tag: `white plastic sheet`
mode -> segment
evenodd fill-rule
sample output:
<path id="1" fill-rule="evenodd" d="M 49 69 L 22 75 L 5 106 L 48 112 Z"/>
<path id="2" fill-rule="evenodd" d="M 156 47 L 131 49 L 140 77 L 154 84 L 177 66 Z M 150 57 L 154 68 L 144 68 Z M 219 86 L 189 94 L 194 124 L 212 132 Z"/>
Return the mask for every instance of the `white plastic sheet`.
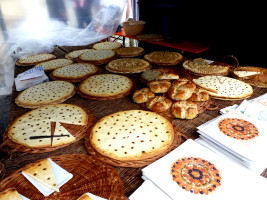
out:
<path id="1" fill-rule="evenodd" d="M 47 52 L 52 52 L 54 48 L 54 45 L 65 46 L 77 46 L 90 44 L 99 41 L 108 37 L 114 33 L 121 22 L 123 11 L 126 4 L 126 0 L 115 0 L 111 1 L 105 0 L 101 0 L 100 3 L 99 10 L 96 12 L 88 26 L 83 29 L 70 26 L 62 21 L 48 18 L 40 18 L 36 17 L 26 18 L 24 20 L 20 20 L 8 29 L 6 33 L 9 36 L 7 41 L 1 44 L 0 49 L 0 95 L 10 94 L 14 79 L 14 66 L 16 60 L 33 54 Z"/>

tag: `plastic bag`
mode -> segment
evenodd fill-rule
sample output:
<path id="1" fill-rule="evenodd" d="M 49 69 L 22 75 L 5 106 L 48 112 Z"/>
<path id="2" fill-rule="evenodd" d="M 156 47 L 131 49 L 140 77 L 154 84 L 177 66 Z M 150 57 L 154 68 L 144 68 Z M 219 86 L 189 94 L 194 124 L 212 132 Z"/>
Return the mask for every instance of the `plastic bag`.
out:
<path id="1" fill-rule="evenodd" d="M 91 44 L 106 38 L 113 34 L 116 30 L 121 21 L 123 10 L 126 4 L 126 0 L 113 0 L 115 1 L 102 0 L 101 3 L 100 8 L 86 28 L 82 29 L 69 26 L 62 21 L 52 20 L 48 18 L 43 18 L 33 17 L 22 22 L 14 24 L 6 33 L 10 38 L 5 43 L 0 46 L 1 59 L 0 60 L 0 95 L 10 94 L 14 80 L 14 71 L 15 61 L 20 58 L 39 53 L 43 53 L 45 52 L 49 53 L 53 51 L 55 45 L 62 46 L 77 46 Z"/>

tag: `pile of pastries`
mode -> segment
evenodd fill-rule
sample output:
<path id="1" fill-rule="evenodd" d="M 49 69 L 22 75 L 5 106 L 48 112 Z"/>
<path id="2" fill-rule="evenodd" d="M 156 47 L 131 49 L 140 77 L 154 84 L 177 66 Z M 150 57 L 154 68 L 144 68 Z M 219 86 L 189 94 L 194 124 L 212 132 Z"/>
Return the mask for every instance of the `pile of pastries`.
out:
<path id="1" fill-rule="evenodd" d="M 195 118 L 198 114 L 198 106 L 193 102 L 200 101 L 209 101 L 209 94 L 196 87 L 194 83 L 185 78 L 177 78 L 179 79 L 172 80 L 162 79 L 150 81 L 147 83 L 147 87 L 136 90 L 133 95 L 133 102 L 141 104 L 145 104 L 148 109 L 155 112 L 162 112 L 166 111 L 170 109 L 172 114 L 175 118 L 186 119 L 191 119 Z"/>

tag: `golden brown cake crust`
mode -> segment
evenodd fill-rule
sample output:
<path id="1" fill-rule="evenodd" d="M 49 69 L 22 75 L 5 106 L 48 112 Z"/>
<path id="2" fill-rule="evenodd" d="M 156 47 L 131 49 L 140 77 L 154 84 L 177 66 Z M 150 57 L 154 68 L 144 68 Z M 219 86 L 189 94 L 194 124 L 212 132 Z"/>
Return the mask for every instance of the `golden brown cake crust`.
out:
<path id="1" fill-rule="evenodd" d="M 167 150 L 172 143 L 174 138 L 174 131 L 171 123 L 163 117 L 153 112 L 138 110 L 129 110 L 127 111 L 123 111 L 111 114 L 99 120 L 92 129 L 90 137 L 90 141 L 94 149 L 101 154 L 108 157 L 118 160 L 126 161 L 137 160 L 142 160 L 153 157 Z"/>
<path id="2" fill-rule="evenodd" d="M 120 75 L 114 74 L 101 74 L 99 75 L 94 75 L 84 80 L 79 86 L 79 90 L 84 94 L 89 96 L 98 97 L 110 97 L 122 94 L 127 93 L 131 90 L 133 86 L 133 82 L 128 77 Z"/>

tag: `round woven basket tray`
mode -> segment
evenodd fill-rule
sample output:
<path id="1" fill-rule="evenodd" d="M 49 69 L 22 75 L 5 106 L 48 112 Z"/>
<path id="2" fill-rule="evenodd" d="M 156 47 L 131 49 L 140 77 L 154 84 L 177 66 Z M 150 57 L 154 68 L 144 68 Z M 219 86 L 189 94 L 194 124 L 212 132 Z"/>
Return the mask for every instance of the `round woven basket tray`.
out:
<path id="1" fill-rule="evenodd" d="M 128 199 L 124 193 L 124 187 L 119 175 L 114 168 L 94 159 L 90 156 L 85 154 L 72 154 L 66 155 L 54 156 L 50 157 L 53 161 L 70 173 L 74 174 L 72 179 L 71 179 L 60 188 L 60 192 L 55 192 L 47 197 L 43 196 L 35 186 L 34 186 L 23 176 L 21 172 L 33 164 L 32 163 L 27 165 L 16 171 L 4 179 L 0 183 L 0 192 L 11 187 L 15 187 L 19 193 L 32 200 L 38 200 L 42 199 L 47 200 L 75 200 L 84 193 L 89 192 L 101 197 L 112 200 L 122 199 L 120 200 Z"/>
<path id="2" fill-rule="evenodd" d="M 231 72 L 231 76 L 235 78 L 251 85 L 256 87 L 263 88 L 267 88 L 267 69 L 265 68 L 256 67 L 250 66 L 241 66 L 236 68 L 232 71 Z M 240 77 L 234 74 L 235 71 L 252 71 L 261 72 L 261 74 L 257 74 L 252 76 L 244 77 Z"/>
<path id="3" fill-rule="evenodd" d="M 20 144 L 17 143 L 11 140 L 8 136 L 7 132 L 8 128 L 6 130 L 3 136 L 3 141 L 4 141 L 0 146 L 0 148 L 5 149 L 3 148 L 7 147 L 11 148 L 9 150 L 13 152 L 18 151 L 28 153 L 39 153 L 50 152 L 67 146 L 82 139 L 83 138 L 88 134 L 95 123 L 95 118 L 92 112 L 85 108 L 82 108 L 87 112 L 88 116 L 88 122 L 86 126 L 82 126 L 76 125 L 75 126 L 71 125 L 66 125 L 68 124 L 63 125 L 76 139 L 74 142 L 59 146 L 51 147 L 30 147 Z"/>
<path id="4" fill-rule="evenodd" d="M 181 134 L 178 128 L 174 123 L 169 120 L 172 124 L 174 129 L 174 138 L 173 142 L 170 147 L 163 152 L 153 157 L 146 159 L 142 160 L 126 161 L 122 161 L 111 158 L 110 158 L 99 153 L 93 148 L 90 142 L 90 136 L 88 135 L 85 139 L 85 145 L 87 152 L 91 155 L 96 159 L 101 160 L 99 161 L 105 162 L 114 166 L 129 167 L 136 168 L 143 167 L 148 165 L 167 154 L 174 149 L 179 146 L 182 142 Z"/>

